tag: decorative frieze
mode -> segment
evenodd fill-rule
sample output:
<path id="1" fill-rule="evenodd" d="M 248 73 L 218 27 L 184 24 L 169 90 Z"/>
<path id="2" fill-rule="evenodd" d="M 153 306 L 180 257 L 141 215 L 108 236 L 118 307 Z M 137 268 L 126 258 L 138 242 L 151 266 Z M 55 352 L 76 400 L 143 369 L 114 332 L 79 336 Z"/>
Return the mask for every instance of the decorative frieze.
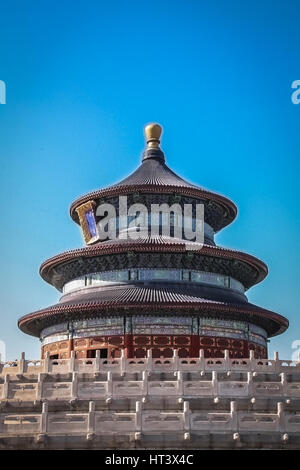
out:
<path id="1" fill-rule="evenodd" d="M 98 336 L 133 334 L 150 335 L 194 335 L 214 337 L 227 337 L 245 340 L 259 344 L 265 348 L 267 344 L 266 340 L 267 336 L 265 330 L 255 325 L 249 324 L 245 322 L 229 320 L 217 319 L 206 317 L 180 316 L 179 314 L 174 316 L 154 315 L 133 315 L 110 317 L 102 317 L 77 321 L 69 322 L 68 326 L 68 330 L 65 334 L 58 335 L 58 333 L 65 331 L 66 323 L 58 324 L 54 327 L 48 328 L 42 331 L 42 344 L 45 345 L 65 339 L 69 337 L 76 338 Z M 256 334 L 252 333 L 256 330 Z"/>
<path id="2" fill-rule="evenodd" d="M 214 273 L 229 276 L 237 280 L 247 288 L 255 283 L 258 275 L 257 269 L 245 262 L 226 258 L 210 256 L 199 253 L 195 253 L 191 258 L 191 252 L 181 253 L 166 253 L 162 251 L 157 253 L 145 252 L 126 253 L 119 254 L 113 253 L 109 255 L 94 256 L 71 260 L 57 265 L 54 271 L 50 274 L 49 281 L 56 287 L 61 290 L 66 283 L 82 276 L 94 273 L 106 271 L 135 268 L 165 268 L 188 269 Z"/>
<path id="3" fill-rule="evenodd" d="M 210 199 L 198 197 L 197 198 L 181 194 L 172 194 L 164 193 L 163 189 L 157 194 L 153 188 L 153 192 L 145 192 L 141 191 L 137 192 L 132 192 L 128 191 L 127 195 L 127 201 L 129 206 L 138 203 L 145 205 L 149 212 L 152 204 L 179 204 L 183 209 L 185 204 L 192 204 L 193 216 L 195 216 L 196 204 L 204 204 L 205 222 L 212 227 L 215 232 L 219 231 L 224 225 L 224 219 L 226 220 L 229 216 L 228 211 L 225 210 L 224 206 Z M 96 205 L 107 203 L 113 205 L 117 214 L 119 209 L 119 195 L 114 196 L 92 197 Z"/>
<path id="4" fill-rule="evenodd" d="M 121 349 L 124 349 L 126 357 L 133 357 L 142 358 L 146 357 L 148 350 L 152 350 L 153 357 L 172 357 L 174 349 L 178 349 L 179 357 L 193 357 L 198 355 L 200 348 L 204 350 L 205 357 L 222 357 L 225 349 L 228 349 L 231 357 L 239 358 L 245 356 L 252 349 L 255 353 L 255 357 L 265 358 L 267 353 L 266 346 L 248 340 L 236 338 L 232 335 L 212 336 L 205 334 L 205 336 L 177 333 L 176 327 L 170 330 L 162 326 L 156 333 L 152 331 L 148 335 L 145 331 L 139 330 L 132 334 L 109 335 L 99 332 L 97 336 L 89 336 L 88 331 L 84 334 L 76 336 L 68 341 L 63 341 L 43 343 L 42 352 L 43 357 L 48 351 L 52 357 L 65 358 L 70 356 L 71 350 L 75 351 L 76 357 L 81 358 L 94 357 L 97 349 L 103 350 L 105 357 L 112 358 L 119 357 L 121 353 Z"/>

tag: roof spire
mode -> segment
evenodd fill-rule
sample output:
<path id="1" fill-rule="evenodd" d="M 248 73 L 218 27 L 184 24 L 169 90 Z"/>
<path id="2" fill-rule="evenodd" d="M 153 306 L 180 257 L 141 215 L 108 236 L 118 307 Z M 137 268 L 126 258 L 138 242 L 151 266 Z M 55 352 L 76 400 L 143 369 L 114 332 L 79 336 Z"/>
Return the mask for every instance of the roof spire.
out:
<path id="1" fill-rule="evenodd" d="M 156 123 L 148 123 L 144 128 L 144 132 L 147 145 L 147 148 L 159 148 L 161 133 L 162 135 L 162 126 Z"/>
<path id="2" fill-rule="evenodd" d="M 143 155 L 143 160 L 149 158 L 153 158 L 158 157 L 164 160 L 164 155 L 160 148 L 160 139 L 162 132 L 162 126 L 157 123 L 148 123 L 144 128 L 144 132 L 146 143 L 146 148 Z"/>

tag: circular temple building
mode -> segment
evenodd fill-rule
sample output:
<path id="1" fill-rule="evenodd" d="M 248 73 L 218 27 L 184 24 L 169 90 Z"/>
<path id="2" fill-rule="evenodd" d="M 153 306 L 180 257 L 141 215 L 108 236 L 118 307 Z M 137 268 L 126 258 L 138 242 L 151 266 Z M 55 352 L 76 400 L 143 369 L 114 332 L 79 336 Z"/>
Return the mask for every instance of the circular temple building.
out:
<path id="1" fill-rule="evenodd" d="M 254 350 L 255 358 L 267 358 L 267 339 L 281 333 L 288 327 L 287 319 L 278 314 L 249 303 L 246 294 L 247 290 L 264 279 L 269 271 L 262 261 L 248 254 L 217 246 L 215 242 L 215 234 L 234 220 L 238 211 L 234 203 L 225 197 L 189 183 L 176 174 L 166 165 L 164 153 L 160 148 L 161 127 L 155 123 L 145 127 L 146 145 L 141 164 L 134 173 L 115 185 L 95 191 L 79 198 L 71 205 L 70 216 L 81 228 L 86 246 L 59 254 L 45 261 L 40 268 L 42 278 L 59 290 L 62 294 L 57 304 L 23 316 L 19 321 L 19 328 L 26 333 L 39 337 L 42 345 L 42 358 L 47 351 L 52 359 L 69 357 L 74 350 L 77 358 L 94 358 L 98 349 L 102 358 L 120 358 L 122 348 L 127 358 L 143 358 L 151 348 L 153 357 L 172 357 L 174 348 L 178 350 L 179 357 L 197 357 L 202 348 L 205 357 L 222 357 L 227 349 L 232 359 L 249 357 L 249 350 Z M 141 229 L 141 219 L 126 214 L 126 224 L 120 210 L 120 197 L 127 201 L 127 208 L 142 204 L 151 213 L 151 205 L 180 206 L 184 215 L 184 205 L 191 207 L 190 226 L 196 228 L 196 205 L 204 207 L 203 234 L 203 246 L 192 245 L 193 241 L 186 240 L 184 231 L 178 231 L 179 221 L 172 211 L 159 216 L 155 233 Z M 104 240 L 99 231 L 104 225 L 105 216 L 118 236 Z M 113 207 L 116 215 L 108 217 L 99 207 Z M 168 218 L 171 233 L 165 233 L 162 221 L 164 216 Z M 140 234 L 134 238 L 131 232 Z"/>

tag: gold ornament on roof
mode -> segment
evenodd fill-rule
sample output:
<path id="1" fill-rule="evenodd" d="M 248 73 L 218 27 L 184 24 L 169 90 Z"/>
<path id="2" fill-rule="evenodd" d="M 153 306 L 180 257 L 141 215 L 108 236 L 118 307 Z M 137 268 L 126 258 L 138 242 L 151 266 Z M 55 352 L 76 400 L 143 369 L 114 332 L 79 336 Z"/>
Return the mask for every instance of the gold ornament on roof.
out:
<path id="1" fill-rule="evenodd" d="M 147 148 L 159 148 L 161 133 L 162 135 L 162 126 L 156 123 L 148 123 L 144 128 L 144 132 L 147 145 Z"/>

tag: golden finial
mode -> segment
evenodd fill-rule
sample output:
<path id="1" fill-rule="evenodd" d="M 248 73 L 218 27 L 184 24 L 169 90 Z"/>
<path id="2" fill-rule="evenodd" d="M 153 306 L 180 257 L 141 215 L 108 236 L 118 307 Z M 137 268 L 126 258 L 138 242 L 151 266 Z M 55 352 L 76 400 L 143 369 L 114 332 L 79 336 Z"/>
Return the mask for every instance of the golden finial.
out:
<path id="1" fill-rule="evenodd" d="M 159 148 L 161 133 L 162 135 L 162 126 L 156 123 L 148 123 L 144 128 L 144 132 L 147 144 L 147 148 Z"/>

